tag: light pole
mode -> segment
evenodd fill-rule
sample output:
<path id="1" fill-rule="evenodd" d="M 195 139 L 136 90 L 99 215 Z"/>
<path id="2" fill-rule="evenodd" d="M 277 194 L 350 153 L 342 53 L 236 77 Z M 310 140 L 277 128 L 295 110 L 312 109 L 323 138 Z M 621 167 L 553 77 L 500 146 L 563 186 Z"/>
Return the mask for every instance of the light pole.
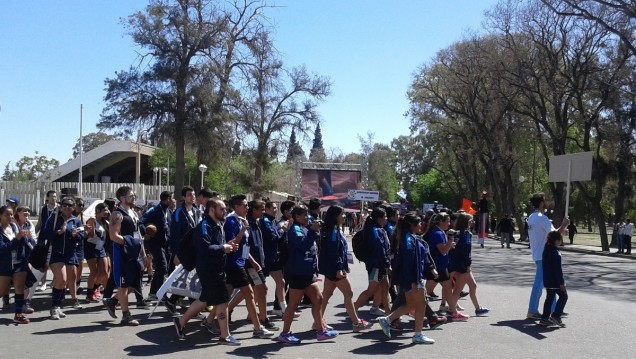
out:
<path id="1" fill-rule="evenodd" d="M 158 176 L 159 168 L 157 167 L 153 167 L 153 174 L 154 172 L 153 181 L 155 186 L 158 185 L 159 181 L 158 180 Z"/>
<path id="2" fill-rule="evenodd" d="M 205 188 L 204 187 L 204 174 L 207 170 L 208 167 L 204 164 L 200 164 L 198 167 L 201 173 L 201 189 Z"/>
<path id="3" fill-rule="evenodd" d="M 169 181 L 168 172 L 168 168 L 165 167 L 161 169 L 161 171 L 162 173 L 167 175 L 167 179 L 166 184 L 167 185 L 169 186 L 168 179 Z M 161 174 L 160 177 L 161 179 Z"/>

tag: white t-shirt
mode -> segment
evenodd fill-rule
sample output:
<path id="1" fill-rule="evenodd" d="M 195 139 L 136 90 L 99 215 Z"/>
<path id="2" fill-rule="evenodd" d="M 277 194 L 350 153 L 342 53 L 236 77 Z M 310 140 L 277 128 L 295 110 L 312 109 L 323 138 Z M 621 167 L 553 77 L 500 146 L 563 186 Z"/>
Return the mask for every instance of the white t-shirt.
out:
<path id="1" fill-rule="evenodd" d="M 530 245 L 532 252 L 533 261 L 538 261 L 542 260 L 542 255 L 547 238 L 548 232 L 555 230 L 551 222 L 546 215 L 538 211 L 536 211 L 528 217 L 528 233 Z"/>
<path id="2" fill-rule="evenodd" d="M 627 224 L 625 226 L 622 234 L 631 237 L 633 233 L 633 224 L 631 223 Z"/>

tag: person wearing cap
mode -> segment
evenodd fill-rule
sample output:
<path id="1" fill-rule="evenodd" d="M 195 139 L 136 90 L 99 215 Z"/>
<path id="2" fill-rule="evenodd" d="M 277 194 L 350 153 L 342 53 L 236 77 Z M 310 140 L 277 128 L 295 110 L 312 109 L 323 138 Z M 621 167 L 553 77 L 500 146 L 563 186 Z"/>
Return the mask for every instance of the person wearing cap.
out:
<path id="1" fill-rule="evenodd" d="M 59 216 L 51 216 L 47 221 L 44 228 L 44 235 L 47 241 L 51 242 L 51 255 L 49 263 L 54 276 L 52 291 L 50 318 L 56 320 L 66 317 L 66 314 L 61 311 L 61 305 L 65 297 L 67 282 L 75 284 L 76 268 L 80 264 L 76 253 L 76 249 L 78 242 L 83 241 L 86 235 L 81 222 L 77 217 L 73 216 L 73 209 L 75 206 L 75 202 L 72 198 L 68 197 L 61 200 L 61 212 Z M 76 295 L 75 291 L 71 291 L 72 296 Z"/>
<path id="2" fill-rule="evenodd" d="M 9 206 L 10 206 L 14 213 L 16 213 L 16 210 L 20 203 L 19 199 L 17 197 L 13 196 L 6 200 L 6 204 Z"/>

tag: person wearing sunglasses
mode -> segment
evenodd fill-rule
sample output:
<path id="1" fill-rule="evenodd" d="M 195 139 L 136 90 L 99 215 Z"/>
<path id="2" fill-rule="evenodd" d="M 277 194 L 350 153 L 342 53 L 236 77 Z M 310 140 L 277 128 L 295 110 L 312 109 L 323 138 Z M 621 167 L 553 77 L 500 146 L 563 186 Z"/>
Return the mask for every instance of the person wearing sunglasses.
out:
<path id="1" fill-rule="evenodd" d="M 76 249 L 79 242 L 83 241 L 86 235 L 84 229 L 80 220 L 72 214 L 76 203 L 73 198 L 67 197 L 62 199 L 61 204 L 61 211 L 58 215 L 50 217 L 45 225 L 44 233 L 45 237 L 51 244 L 51 254 L 49 267 L 52 271 L 54 276 L 51 298 L 50 318 L 56 321 L 67 316 L 61 309 L 61 306 L 66 293 L 67 282 L 71 284 L 72 289 L 70 293 L 75 302 L 77 302 L 76 291 L 75 293 L 76 268 L 80 263 L 77 256 Z"/>

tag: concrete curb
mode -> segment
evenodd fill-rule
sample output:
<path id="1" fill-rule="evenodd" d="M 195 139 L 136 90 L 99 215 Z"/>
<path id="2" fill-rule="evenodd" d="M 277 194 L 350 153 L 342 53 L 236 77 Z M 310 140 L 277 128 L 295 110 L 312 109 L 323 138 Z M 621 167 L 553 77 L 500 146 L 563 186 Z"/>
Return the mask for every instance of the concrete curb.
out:
<path id="1" fill-rule="evenodd" d="M 602 256 L 620 258 L 636 260 L 636 255 L 632 254 L 628 255 L 624 254 L 618 254 L 614 252 L 604 252 L 599 249 L 594 249 L 578 247 L 576 244 L 572 245 L 566 245 L 558 249 L 568 252 L 572 252 Z M 510 245 L 522 246 L 528 248 L 529 248 L 528 242 L 515 242 Z M 493 236 L 489 236 L 489 239 L 495 240 L 500 243 L 500 238 Z"/>

